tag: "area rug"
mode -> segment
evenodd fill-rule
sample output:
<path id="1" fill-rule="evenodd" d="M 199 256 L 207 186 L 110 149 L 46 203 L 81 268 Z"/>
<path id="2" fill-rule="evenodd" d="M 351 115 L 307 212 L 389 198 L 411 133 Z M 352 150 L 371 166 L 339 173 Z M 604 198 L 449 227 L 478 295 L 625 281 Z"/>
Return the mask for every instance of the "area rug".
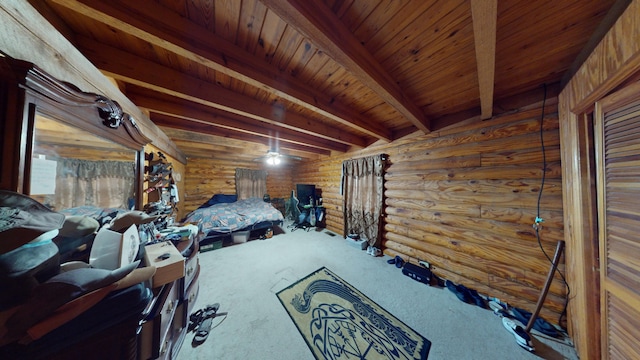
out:
<path id="1" fill-rule="evenodd" d="M 431 342 L 406 325 L 328 269 L 323 267 L 277 293 L 279 299 L 317 359 L 426 359 L 430 350 Z"/>

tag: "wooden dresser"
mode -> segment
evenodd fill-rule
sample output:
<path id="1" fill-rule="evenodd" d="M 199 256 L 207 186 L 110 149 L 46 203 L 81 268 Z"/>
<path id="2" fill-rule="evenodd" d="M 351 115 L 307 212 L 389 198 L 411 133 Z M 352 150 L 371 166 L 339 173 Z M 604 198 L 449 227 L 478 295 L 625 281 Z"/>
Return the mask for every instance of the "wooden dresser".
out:
<path id="1" fill-rule="evenodd" d="M 199 244 L 196 238 L 192 237 L 189 241 L 181 241 L 176 247 L 179 252 L 185 256 L 185 264 L 184 276 L 153 289 L 154 293 L 154 298 L 148 309 L 140 331 L 138 346 L 138 358 L 142 360 L 153 359 L 175 359 L 186 337 L 189 315 L 192 311 L 198 295 L 200 266 L 198 257 L 199 249 Z"/>

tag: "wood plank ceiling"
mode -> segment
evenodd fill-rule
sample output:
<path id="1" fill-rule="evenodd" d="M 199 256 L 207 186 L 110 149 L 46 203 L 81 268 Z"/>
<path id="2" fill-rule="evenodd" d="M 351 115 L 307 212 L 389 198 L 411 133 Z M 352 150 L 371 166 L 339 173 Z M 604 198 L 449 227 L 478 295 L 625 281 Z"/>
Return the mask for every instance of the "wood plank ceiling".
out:
<path id="1" fill-rule="evenodd" d="M 307 159 L 364 147 L 378 141 L 390 141 L 417 131 L 427 133 L 463 120 L 488 118 L 540 99 L 543 83 L 556 94 L 579 62 L 581 51 L 594 43 L 605 30 L 601 25 L 615 0 L 506 0 L 324 0 L 320 1 L 298 0 L 29 0 L 43 15 L 107 76 L 112 77 L 135 104 L 147 110 L 152 121 L 162 128 L 188 157 L 255 158 L 272 149 Z"/>

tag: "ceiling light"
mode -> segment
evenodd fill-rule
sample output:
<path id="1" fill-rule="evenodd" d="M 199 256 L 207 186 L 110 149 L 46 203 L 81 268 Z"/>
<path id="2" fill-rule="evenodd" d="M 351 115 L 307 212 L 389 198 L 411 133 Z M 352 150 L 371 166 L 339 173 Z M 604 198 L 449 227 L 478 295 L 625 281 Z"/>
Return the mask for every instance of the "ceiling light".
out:
<path id="1" fill-rule="evenodd" d="M 281 161 L 279 157 L 280 156 L 268 156 L 266 159 L 267 164 L 272 165 L 278 165 Z"/>

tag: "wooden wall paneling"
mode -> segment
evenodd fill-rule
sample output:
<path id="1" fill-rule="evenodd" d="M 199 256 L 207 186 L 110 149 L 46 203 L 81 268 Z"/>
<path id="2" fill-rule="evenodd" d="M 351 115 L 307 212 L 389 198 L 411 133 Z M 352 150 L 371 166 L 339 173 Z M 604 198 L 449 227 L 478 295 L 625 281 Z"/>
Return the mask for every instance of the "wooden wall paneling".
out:
<path id="1" fill-rule="evenodd" d="M 283 32 L 288 25 L 283 21 L 271 10 L 267 10 L 262 26 L 259 37 L 260 41 L 256 49 L 255 55 L 258 57 L 262 57 L 270 62 L 276 49 Z"/>
<path id="2" fill-rule="evenodd" d="M 259 44 L 259 37 L 260 33 L 267 9 L 259 0 L 246 0 L 242 2 L 242 9 L 240 15 L 239 32 L 235 43 L 240 47 L 253 54 L 256 48 Z"/>
<path id="3" fill-rule="evenodd" d="M 263 167 L 267 172 L 267 191 L 271 198 L 278 198 L 289 199 L 291 195 L 291 190 L 295 188 L 293 181 L 293 174 L 295 171 L 293 166 L 274 166 L 272 167 Z"/>
<path id="4" fill-rule="evenodd" d="M 640 44 L 637 40 L 640 36 L 640 25 L 637 20 L 640 12 L 640 1 L 633 0 L 624 12 L 594 50 L 567 85 L 563 91 L 563 96 L 568 96 L 571 111 L 577 114 L 585 112 L 591 108 L 595 102 L 603 97 L 619 84 L 636 73 L 640 65 Z"/>
<path id="5" fill-rule="evenodd" d="M 401 218 L 396 216 L 388 216 L 386 228 L 389 232 L 389 240 L 403 245 L 412 242 L 423 245 L 428 252 L 431 246 L 437 246 L 456 251 L 463 258 L 452 257 L 452 261 L 462 262 L 465 256 L 475 257 L 482 260 L 480 264 L 493 267 L 497 273 L 507 271 L 514 274 L 528 271 L 536 281 L 543 281 L 545 273 L 548 269 L 548 262 L 540 252 L 524 251 L 514 252 L 515 244 L 510 249 L 498 244 L 494 245 L 489 242 L 473 238 L 472 234 L 464 234 L 466 236 L 452 237 L 448 234 L 455 233 L 455 229 L 449 228 L 447 233 L 433 232 L 434 225 L 430 228 L 421 228 L 417 226 L 410 226 L 412 222 L 405 221 Z M 513 268 L 512 263 L 508 264 L 495 260 L 496 257 L 501 258 L 511 256 L 520 260 L 518 268 Z M 562 296 L 565 292 L 559 285 L 555 293 Z M 523 278 L 522 274 L 513 278 Z M 413 222 L 414 225 L 420 225 L 420 223 Z M 471 267 L 475 265 L 469 263 Z"/>
<path id="6" fill-rule="evenodd" d="M 186 177 L 185 188 L 186 190 L 184 207 L 187 212 L 194 210 L 209 199 L 216 193 L 229 194 L 235 194 L 235 167 L 245 167 L 237 162 L 202 158 L 189 158 L 186 168 Z"/>
<path id="7" fill-rule="evenodd" d="M 638 20 L 640 12 L 640 1 L 633 0 L 582 65 L 559 95 L 560 132 L 561 136 L 561 152 L 563 167 L 563 180 L 567 190 L 564 194 L 564 202 L 567 276 L 572 292 L 571 300 L 569 304 L 569 330 L 580 358 L 591 359 L 607 357 L 601 345 L 602 336 L 600 324 L 599 283 L 599 265 L 593 257 L 597 252 L 591 239 L 597 238 L 597 232 L 594 228 L 597 218 L 595 212 L 596 201 L 593 193 L 595 181 L 592 167 L 593 161 L 592 139 L 589 130 L 588 114 L 592 112 L 595 102 L 603 97 L 640 70 L 640 44 L 637 40 L 640 36 L 640 24 Z"/>
<path id="8" fill-rule="evenodd" d="M 408 3 L 392 1 L 381 1 L 373 10 L 359 25 L 358 27 L 352 30 L 352 31 L 357 39 L 366 46 L 369 39 L 377 33 L 384 27 L 384 32 L 389 31 L 390 22 L 397 18 L 402 18 L 396 14 L 403 9 Z M 384 26 L 379 25 L 384 23 Z"/>
<path id="9" fill-rule="evenodd" d="M 336 233 L 343 234 L 342 197 L 339 193 L 342 161 L 383 152 L 389 155 L 385 189 L 386 219 L 384 230 L 384 252 L 391 256 L 399 255 L 413 262 L 424 260 L 432 264 L 435 274 L 490 295 L 496 296 L 528 311 L 533 311 L 550 265 L 548 260 L 540 250 L 532 225 L 537 214 L 537 201 L 543 169 L 540 142 L 540 124 L 541 104 L 483 122 L 474 122 L 426 135 L 412 136 L 389 143 L 376 144 L 367 148 L 302 165 L 294 177 L 294 183 L 313 183 L 320 188 L 327 211 L 327 227 Z M 558 240 L 564 239 L 563 198 L 560 156 L 559 122 L 556 99 L 550 99 L 543 125 L 547 165 L 545 189 L 541 199 L 541 215 L 548 218 L 541 231 L 541 245 L 551 256 Z M 566 290 L 561 278 L 555 276 L 541 316 L 556 324 L 564 305 Z M 519 265 L 514 267 L 514 257 Z"/>
<path id="10" fill-rule="evenodd" d="M 220 36 L 233 43 L 235 43 L 238 32 L 239 21 L 242 2 L 234 1 L 222 1 L 218 0 L 214 1 L 215 25 L 215 30 L 216 36 Z"/>
<path id="11" fill-rule="evenodd" d="M 279 68 L 280 71 L 283 71 L 291 61 L 291 56 L 296 52 L 291 50 L 299 48 L 304 39 L 301 34 L 290 27 L 287 27 L 284 32 L 282 36 L 278 45 L 278 48 L 273 57 L 272 63 Z M 290 54 L 286 58 L 285 54 Z"/>
<path id="12" fill-rule="evenodd" d="M 267 193 L 273 198 L 289 199 L 293 185 L 292 175 L 295 171 L 293 166 L 281 166 L 267 167 L 262 162 L 213 159 L 209 158 L 190 158 L 185 168 L 186 178 L 184 186 L 185 190 L 184 202 L 182 206 L 185 215 L 189 212 L 197 208 L 217 193 L 230 194 L 236 194 L 235 181 L 235 168 L 245 168 L 257 170 L 262 169 L 267 170 Z"/>

